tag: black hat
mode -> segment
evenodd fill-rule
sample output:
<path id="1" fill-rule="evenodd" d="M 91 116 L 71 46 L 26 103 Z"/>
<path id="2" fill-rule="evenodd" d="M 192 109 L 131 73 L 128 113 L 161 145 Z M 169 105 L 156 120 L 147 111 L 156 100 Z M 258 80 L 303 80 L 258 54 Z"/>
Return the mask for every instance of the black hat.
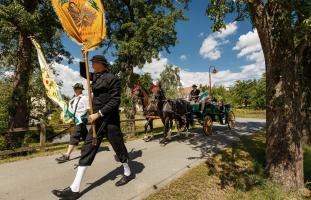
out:
<path id="1" fill-rule="evenodd" d="M 96 55 L 92 57 L 90 61 L 93 62 L 101 63 L 105 65 L 106 66 L 110 65 L 108 63 L 108 62 L 104 56 L 100 55 Z"/>
<path id="2" fill-rule="evenodd" d="M 76 83 L 73 87 L 74 89 L 79 88 L 83 90 L 84 90 L 83 85 L 82 83 Z"/>
<path id="3" fill-rule="evenodd" d="M 197 87 L 197 85 L 193 84 L 192 87 Z"/>

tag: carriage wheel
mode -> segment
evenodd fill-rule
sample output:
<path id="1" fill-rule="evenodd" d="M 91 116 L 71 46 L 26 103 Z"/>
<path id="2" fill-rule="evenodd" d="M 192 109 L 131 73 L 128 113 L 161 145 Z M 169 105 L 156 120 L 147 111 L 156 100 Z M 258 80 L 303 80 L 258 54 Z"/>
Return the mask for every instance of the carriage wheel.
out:
<path id="1" fill-rule="evenodd" d="M 206 136 L 208 136 L 212 134 L 212 130 L 213 122 L 212 118 L 209 116 L 205 116 L 203 124 L 203 132 L 204 132 Z"/>
<path id="2" fill-rule="evenodd" d="M 235 126 L 236 125 L 235 120 L 235 116 L 233 112 L 231 110 L 228 114 L 228 125 L 229 129 L 233 129 Z"/>

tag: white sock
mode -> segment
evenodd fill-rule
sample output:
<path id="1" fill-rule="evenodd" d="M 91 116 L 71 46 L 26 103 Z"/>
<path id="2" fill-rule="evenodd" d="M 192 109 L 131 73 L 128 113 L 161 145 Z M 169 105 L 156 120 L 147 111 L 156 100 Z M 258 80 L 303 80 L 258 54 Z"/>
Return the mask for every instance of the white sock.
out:
<path id="1" fill-rule="evenodd" d="M 126 176 L 130 176 L 131 175 L 131 171 L 129 167 L 128 163 L 123 163 L 124 171 L 124 175 Z"/>
<path id="2" fill-rule="evenodd" d="M 76 176 L 71 186 L 70 187 L 73 192 L 79 192 L 80 190 L 80 185 L 84 174 L 87 168 L 87 166 L 79 166 L 77 171 Z"/>

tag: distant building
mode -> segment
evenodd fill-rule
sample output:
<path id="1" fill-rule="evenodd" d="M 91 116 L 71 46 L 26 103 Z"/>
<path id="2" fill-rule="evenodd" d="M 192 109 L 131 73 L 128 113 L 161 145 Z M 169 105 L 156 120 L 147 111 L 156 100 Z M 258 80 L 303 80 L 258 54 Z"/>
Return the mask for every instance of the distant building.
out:
<path id="1" fill-rule="evenodd" d="M 189 95 L 192 89 L 192 87 L 190 86 L 188 87 L 180 88 L 178 92 L 178 98 L 187 99 L 189 98 Z"/>

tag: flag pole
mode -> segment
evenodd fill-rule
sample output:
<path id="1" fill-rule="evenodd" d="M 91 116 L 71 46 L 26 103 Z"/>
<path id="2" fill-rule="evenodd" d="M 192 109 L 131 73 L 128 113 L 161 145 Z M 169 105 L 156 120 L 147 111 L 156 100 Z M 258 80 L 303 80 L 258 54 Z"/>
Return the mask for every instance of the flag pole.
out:
<path id="1" fill-rule="evenodd" d="M 88 52 L 86 51 L 84 52 L 85 66 L 86 70 L 87 84 L 88 90 L 89 102 L 90 110 L 90 114 L 93 114 L 93 107 L 91 91 L 90 82 L 90 76 L 88 62 Z M 94 123 L 91 124 L 92 129 L 93 145 L 96 145 L 97 143 L 97 138 L 96 131 Z"/>

